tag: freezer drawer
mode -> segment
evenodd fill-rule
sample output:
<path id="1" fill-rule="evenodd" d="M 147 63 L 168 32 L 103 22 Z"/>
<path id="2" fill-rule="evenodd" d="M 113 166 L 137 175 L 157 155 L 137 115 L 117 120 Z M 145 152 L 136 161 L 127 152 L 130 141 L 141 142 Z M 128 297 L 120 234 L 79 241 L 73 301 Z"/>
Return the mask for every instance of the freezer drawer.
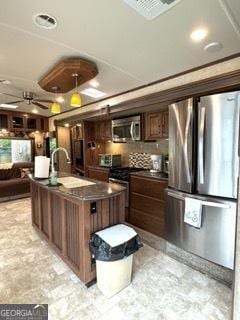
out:
<path id="1" fill-rule="evenodd" d="M 165 193 L 166 199 L 166 240 L 185 250 L 197 255 L 203 258 L 225 267 L 232 269 L 234 268 L 235 233 L 236 223 L 236 201 L 230 201 L 220 200 L 216 198 L 190 195 L 185 193 L 174 191 L 170 189 L 166 189 Z M 202 225 L 200 229 L 195 228 L 185 223 L 184 222 L 185 196 L 203 200 L 202 213 Z"/>

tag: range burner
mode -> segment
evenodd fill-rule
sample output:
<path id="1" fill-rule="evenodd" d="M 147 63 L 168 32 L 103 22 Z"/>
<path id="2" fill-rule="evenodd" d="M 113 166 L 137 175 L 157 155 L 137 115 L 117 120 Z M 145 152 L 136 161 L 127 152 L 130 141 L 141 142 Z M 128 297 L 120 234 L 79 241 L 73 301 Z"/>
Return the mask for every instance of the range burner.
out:
<path id="1" fill-rule="evenodd" d="M 112 178 L 119 180 L 125 181 L 129 181 L 130 179 L 130 174 L 131 172 L 144 171 L 144 169 L 142 168 L 126 167 L 122 167 L 120 168 L 111 168 L 110 171 L 109 177 Z"/>

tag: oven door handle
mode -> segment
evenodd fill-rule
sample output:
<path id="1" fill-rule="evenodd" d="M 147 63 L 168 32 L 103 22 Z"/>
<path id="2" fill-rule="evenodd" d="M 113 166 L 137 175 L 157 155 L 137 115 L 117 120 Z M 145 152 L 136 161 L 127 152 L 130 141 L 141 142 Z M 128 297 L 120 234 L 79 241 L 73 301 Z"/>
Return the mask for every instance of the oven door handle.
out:
<path id="1" fill-rule="evenodd" d="M 109 182 L 117 183 L 122 184 L 128 185 L 128 182 L 126 181 L 120 180 L 113 178 L 109 178 Z"/>

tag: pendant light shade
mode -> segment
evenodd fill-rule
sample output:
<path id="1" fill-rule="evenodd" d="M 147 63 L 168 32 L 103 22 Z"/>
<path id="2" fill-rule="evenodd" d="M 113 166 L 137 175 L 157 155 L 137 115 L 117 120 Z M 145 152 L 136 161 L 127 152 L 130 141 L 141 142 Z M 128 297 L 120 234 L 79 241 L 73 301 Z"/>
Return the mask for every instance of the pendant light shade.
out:
<path id="1" fill-rule="evenodd" d="M 61 113 L 61 106 L 57 101 L 57 97 L 58 87 L 52 87 L 52 90 L 56 91 L 55 92 L 55 100 L 51 106 L 51 112 L 55 114 L 57 114 Z"/>
<path id="2" fill-rule="evenodd" d="M 71 96 L 70 105 L 73 107 L 81 107 L 81 97 L 79 93 L 77 92 L 76 92 Z"/>
<path id="3" fill-rule="evenodd" d="M 55 114 L 57 114 L 61 112 L 61 107 L 59 103 L 55 102 L 54 102 L 51 107 L 51 112 Z"/>
<path id="4" fill-rule="evenodd" d="M 72 94 L 70 102 L 70 106 L 75 107 L 81 107 L 82 103 L 80 94 L 76 91 L 76 92 Z M 78 85 L 77 79 L 78 81 L 78 74 L 73 74 L 72 76 L 76 78 L 76 90 Z"/>

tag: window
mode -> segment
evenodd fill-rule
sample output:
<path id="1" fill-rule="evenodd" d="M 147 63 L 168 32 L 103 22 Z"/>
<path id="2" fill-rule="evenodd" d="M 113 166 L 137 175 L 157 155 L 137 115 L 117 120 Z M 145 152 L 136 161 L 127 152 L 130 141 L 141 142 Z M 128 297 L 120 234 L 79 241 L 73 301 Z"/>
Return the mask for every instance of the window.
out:
<path id="1" fill-rule="evenodd" d="M 0 139 L 0 163 L 5 163 L 26 162 L 31 162 L 32 160 L 32 145 L 31 140 L 11 139 Z"/>

